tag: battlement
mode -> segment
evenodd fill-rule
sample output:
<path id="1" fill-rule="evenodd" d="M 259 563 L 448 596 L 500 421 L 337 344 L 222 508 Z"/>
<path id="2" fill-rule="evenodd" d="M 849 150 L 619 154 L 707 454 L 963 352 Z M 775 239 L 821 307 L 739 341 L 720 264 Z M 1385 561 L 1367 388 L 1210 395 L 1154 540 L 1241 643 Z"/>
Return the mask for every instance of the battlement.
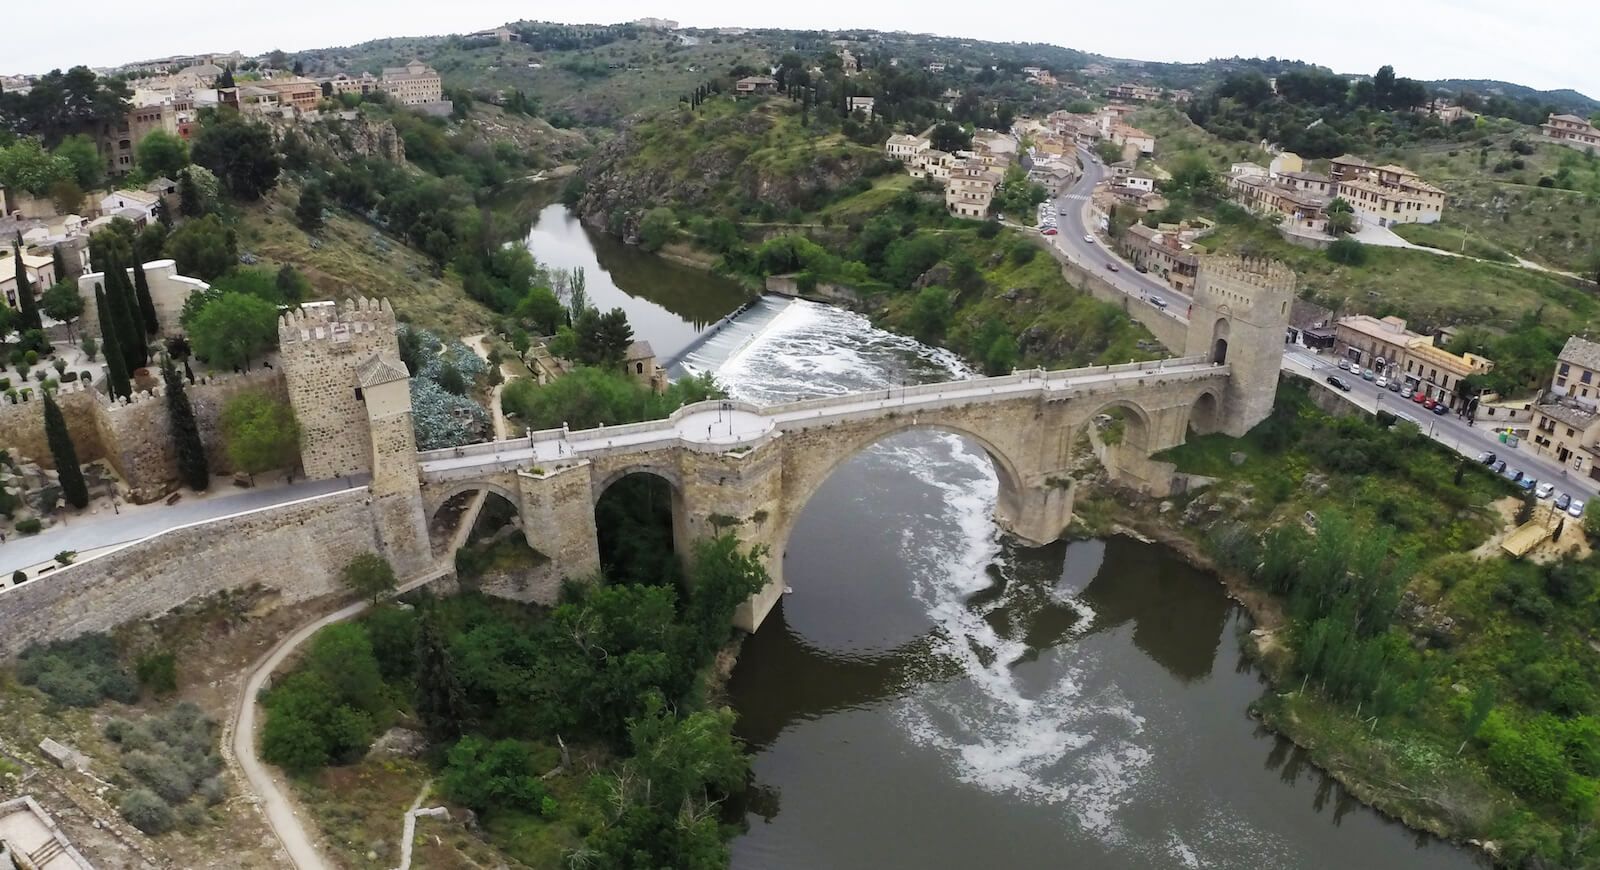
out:
<path id="1" fill-rule="evenodd" d="M 280 316 L 278 325 L 280 346 L 317 342 L 327 342 L 336 346 L 349 343 L 352 337 L 368 333 L 395 333 L 397 322 L 394 311 L 387 299 L 357 297 L 337 304 L 332 302 L 311 303 L 287 312 Z"/>
<path id="2" fill-rule="evenodd" d="M 1293 297 L 1297 284 L 1297 276 L 1294 271 L 1281 261 L 1257 257 L 1207 256 L 1202 259 L 1198 275 L 1200 286 L 1223 284 L 1238 295 L 1253 296 L 1252 289 L 1286 293 Z"/>

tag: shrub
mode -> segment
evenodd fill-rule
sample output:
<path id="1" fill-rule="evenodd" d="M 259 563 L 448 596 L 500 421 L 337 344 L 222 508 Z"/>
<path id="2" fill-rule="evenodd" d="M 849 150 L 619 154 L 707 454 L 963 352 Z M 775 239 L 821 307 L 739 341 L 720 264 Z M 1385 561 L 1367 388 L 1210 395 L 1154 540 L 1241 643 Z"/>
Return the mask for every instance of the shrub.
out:
<path id="1" fill-rule="evenodd" d="M 176 804 L 184 802 L 192 794 L 195 784 L 191 781 L 189 773 L 173 760 L 153 752 L 137 750 L 126 752 L 122 757 L 122 763 L 129 773 L 145 784 L 166 802 Z"/>
<path id="2" fill-rule="evenodd" d="M 138 686 L 119 662 L 114 644 L 106 634 L 88 634 L 66 641 L 56 641 L 44 646 L 34 645 L 23 651 L 19 659 L 19 677 L 25 684 L 34 685 L 57 702 L 69 706 L 93 706 L 107 698 L 129 703 L 138 699 Z"/>
<path id="3" fill-rule="evenodd" d="M 23 358 L 26 364 L 31 367 L 37 364 L 39 357 L 38 351 L 33 350 L 29 350 L 24 353 Z"/>
<path id="4" fill-rule="evenodd" d="M 1363 265 L 1367 260 L 1367 252 L 1365 246 L 1360 242 L 1350 238 L 1340 238 L 1332 243 L 1326 251 L 1328 259 L 1336 263 L 1353 266 Z"/>
<path id="5" fill-rule="evenodd" d="M 24 570 L 15 570 L 12 575 L 12 583 L 15 585 L 19 585 L 28 581 L 28 576 Z"/>
<path id="6" fill-rule="evenodd" d="M 16 522 L 15 527 L 17 531 L 23 534 L 29 535 L 37 533 L 41 530 L 42 524 L 40 519 L 30 517 Z"/>
<path id="7" fill-rule="evenodd" d="M 141 657 L 136 664 L 136 675 L 140 684 L 151 691 L 160 694 L 169 693 L 176 690 L 175 656 L 170 652 L 153 652 Z"/>
<path id="8" fill-rule="evenodd" d="M 171 807 L 151 790 L 143 788 L 135 788 L 124 793 L 119 803 L 119 812 L 127 821 L 146 834 L 156 836 L 171 830 L 176 824 L 176 816 Z"/>

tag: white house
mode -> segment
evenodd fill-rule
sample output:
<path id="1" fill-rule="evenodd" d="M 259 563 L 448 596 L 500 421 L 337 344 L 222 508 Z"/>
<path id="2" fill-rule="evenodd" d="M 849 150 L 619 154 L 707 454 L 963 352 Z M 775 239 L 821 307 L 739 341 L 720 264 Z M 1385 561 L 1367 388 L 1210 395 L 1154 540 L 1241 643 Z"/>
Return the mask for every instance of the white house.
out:
<path id="1" fill-rule="evenodd" d="M 149 191 L 115 190 L 100 200 L 100 209 L 103 214 L 116 214 L 125 209 L 132 209 L 141 212 L 147 223 L 154 220 L 156 207 L 160 200 L 160 196 Z"/>
<path id="2" fill-rule="evenodd" d="M 861 111 L 869 118 L 873 116 L 875 104 L 875 98 L 870 96 L 853 96 L 848 98 L 847 109 L 847 114 L 852 114 L 857 111 Z"/>
<path id="3" fill-rule="evenodd" d="M 901 160 L 909 165 L 914 163 L 917 156 L 931 148 L 931 142 L 926 138 L 905 134 L 895 134 L 890 136 L 886 144 L 885 152 L 888 158 Z"/>
<path id="4" fill-rule="evenodd" d="M 1153 192 L 1154 179 L 1153 176 L 1140 172 L 1134 172 L 1126 177 L 1123 181 L 1123 187 L 1146 192 Z"/>

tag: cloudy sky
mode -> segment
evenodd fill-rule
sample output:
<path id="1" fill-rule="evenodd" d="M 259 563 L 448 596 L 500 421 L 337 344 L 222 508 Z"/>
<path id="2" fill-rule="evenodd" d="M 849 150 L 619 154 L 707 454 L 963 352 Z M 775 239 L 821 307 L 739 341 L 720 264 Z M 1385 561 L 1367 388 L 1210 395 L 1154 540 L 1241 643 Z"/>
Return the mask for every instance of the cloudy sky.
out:
<path id="1" fill-rule="evenodd" d="M 82 63 L 101 66 L 172 54 L 239 49 L 249 54 L 280 48 L 289 51 L 354 43 L 381 37 L 465 32 L 523 18 L 610 23 L 650 16 L 676 19 L 686 26 L 753 26 L 830 29 L 857 27 L 924 32 L 1002 41 L 1041 41 L 1114 56 L 1154 60 L 1201 61 L 1214 57 L 1275 55 L 1320 63 L 1341 72 L 1367 72 L 1391 62 L 1399 74 L 1417 78 L 1495 78 L 1546 89 L 1570 87 L 1600 98 L 1600 63 L 1595 60 L 1592 36 L 1600 32 L 1600 4 L 1589 0 L 1525 0 L 1517 5 L 1496 0 L 1229 0 L 1226 4 L 1168 0 L 1008 3 L 979 9 L 955 0 L 809 0 L 799 3 L 716 0 L 593 0 L 575 5 L 503 0 L 275 0 L 271 4 L 234 7 L 211 0 L 168 0 L 156 5 L 98 0 L 77 0 L 70 14 L 29 16 L 26 38 L 0 42 L 0 73 L 35 72 Z"/>

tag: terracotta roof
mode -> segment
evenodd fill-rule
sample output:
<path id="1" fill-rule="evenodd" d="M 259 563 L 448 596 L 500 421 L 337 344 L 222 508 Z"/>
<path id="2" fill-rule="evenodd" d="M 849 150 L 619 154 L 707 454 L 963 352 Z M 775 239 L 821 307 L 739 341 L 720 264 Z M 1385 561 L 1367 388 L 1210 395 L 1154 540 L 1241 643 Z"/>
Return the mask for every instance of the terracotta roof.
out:
<path id="1" fill-rule="evenodd" d="M 402 362 L 397 359 L 385 359 L 382 354 L 376 354 L 359 365 L 356 371 L 357 385 L 362 388 L 368 388 L 409 378 L 408 370 Z"/>
<path id="2" fill-rule="evenodd" d="M 1364 160 L 1351 154 L 1347 154 L 1340 157 L 1334 158 L 1330 161 L 1334 164 L 1346 164 L 1367 167 L 1372 166 Z"/>

